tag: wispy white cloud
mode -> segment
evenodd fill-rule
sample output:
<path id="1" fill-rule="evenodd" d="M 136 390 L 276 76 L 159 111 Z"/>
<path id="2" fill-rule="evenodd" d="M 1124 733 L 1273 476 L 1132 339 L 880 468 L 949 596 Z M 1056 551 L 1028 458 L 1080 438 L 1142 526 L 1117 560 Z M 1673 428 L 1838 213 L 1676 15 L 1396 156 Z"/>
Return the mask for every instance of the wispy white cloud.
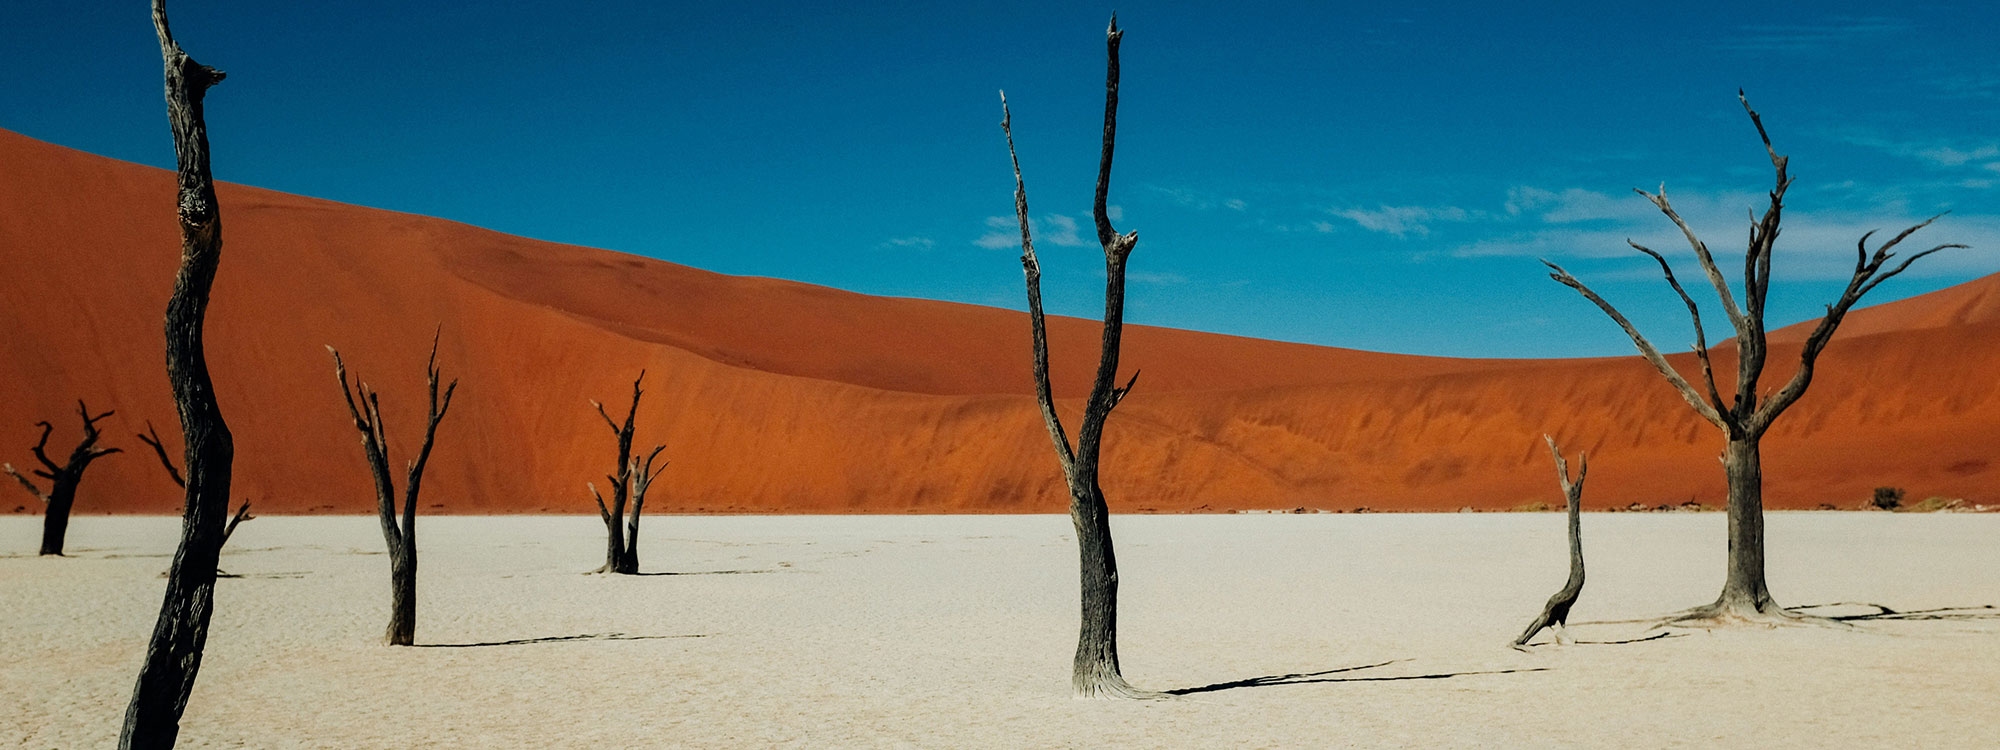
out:
<path id="1" fill-rule="evenodd" d="M 1472 214 L 1464 209 L 1457 207 L 1393 206 L 1383 205 L 1374 210 L 1357 208 L 1339 209 L 1329 209 L 1330 213 L 1348 219 L 1364 229 L 1387 234 L 1400 238 L 1429 236 L 1431 224 L 1439 222 L 1461 222 L 1469 220 Z"/>
<path id="2" fill-rule="evenodd" d="M 1954 70 L 1931 81 L 1932 86 L 1946 98 L 1975 100 L 1992 99 L 2000 96 L 2000 72 Z"/>
<path id="3" fill-rule="evenodd" d="M 1628 239 L 1664 253 L 1678 264 L 1691 262 L 1686 240 L 1672 223 L 1640 195 L 1618 200 L 1604 194 L 1574 189 L 1558 191 L 1519 187 L 1509 192 L 1509 213 L 1517 225 L 1493 224 L 1496 235 L 1458 245 L 1452 252 L 1457 256 L 1523 256 L 1555 259 L 1639 257 L 1626 243 Z M 1856 240 L 1871 230 L 1880 230 L 1874 241 L 1926 219 L 1901 204 L 1855 213 L 1789 209 L 1773 262 L 1780 275 L 1795 278 L 1841 278 L 1851 270 Z M 1909 252 L 1948 242 L 1973 245 L 1973 250 L 1952 252 L 1929 259 L 1920 268 L 1923 272 L 1990 271 L 2000 264 L 2000 216 L 1953 214 L 1908 240 Z M 1668 195 L 1676 210 L 1721 258 L 1739 247 L 1751 220 L 1748 209 L 1761 210 L 1769 198 L 1748 192 L 1675 192 Z M 1653 273 L 1635 266 L 1634 274 Z"/>
<path id="4" fill-rule="evenodd" d="M 1247 206 L 1246 202 L 1237 198 L 1232 198 L 1225 201 L 1223 205 L 1227 208 L 1236 211 L 1244 211 Z"/>
<path id="5" fill-rule="evenodd" d="M 989 249 L 998 249 L 1019 246 L 1018 219 L 1010 217 L 990 216 L 985 219 L 986 232 L 972 242 L 979 247 Z"/>
<path id="6" fill-rule="evenodd" d="M 1891 138 L 1869 131 L 1851 130 L 1834 132 L 1831 136 L 1843 142 L 1875 149 L 1892 155 L 1914 159 L 1938 168 L 1976 167 L 2000 171 L 2000 141 L 1969 142 L 1962 140 Z"/>
<path id="7" fill-rule="evenodd" d="M 1066 247 L 1081 247 L 1087 244 L 1079 232 L 1079 225 L 1075 218 L 1060 214 L 1048 214 L 1038 218 L 1030 218 L 1030 228 L 1037 243 L 1043 243 Z M 986 231 L 972 242 L 977 246 L 988 249 L 1019 248 L 1020 240 L 1018 217 L 990 216 L 985 219 Z"/>
<path id="8" fill-rule="evenodd" d="M 1058 246 L 1071 247 L 1079 247 L 1085 245 L 1078 232 L 1078 224 L 1075 218 L 1060 214 L 1051 214 L 1043 217 L 1042 221 L 1046 226 L 1036 228 L 1037 236 L 1044 236 L 1044 241 Z M 1031 222 L 1031 228 L 1036 226 Z"/>
<path id="9" fill-rule="evenodd" d="M 1185 276 L 1176 273 L 1164 272 L 1137 272 L 1127 271 L 1127 277 L 1129 281 L 1158 286 L 1186 284 L 1188 280 Z"/>
<path id="10" fill-rule="evenodd" d="M 1941 146 L 1923 149 L 1916 152 L 1917 157 L 1941 166 L 1952 167 L 1960 166 L 1976 160 L 1983 161 L 2000 157 L 2000 145 L 1986 144 L 1965 150 L 1948 146 Z M 1988 164 L 1989 169 L 1993 165 Z"/>
<path id="11" fill-rule="evenodd" d="M 1558 192 L 1534 187 L 1517 187 L 1509 190 L 1504 209 L 1509 216 L 1530 216 L 1543 222 L 1560 224 L 1602 221 L 1627 221 L 1653 214 L 1652 205 L 1634 195 L 1614 196 L 1595 191 L 1573 188 Z"/>
<path id="12" fill-rule="evenodd" d="M 1821 23 L 1782 25 L 1753 25 L 1740 27 L 1738 32 L 1718 42 L 1716 46 L 1727 51 L 1770 53 L 1798 53 L 1821 52 L 1879 40 L 1913 30 L 1913 25 L 1899 19 L 1883 17 L 1836 17 Z"/>
<path id="13" fill-rule="evenodd" d="M 925 250 L 933 249 L 936 244 L 932 238 L 920 236 L 894 237 L 881 243 L 880 247 Z"/>

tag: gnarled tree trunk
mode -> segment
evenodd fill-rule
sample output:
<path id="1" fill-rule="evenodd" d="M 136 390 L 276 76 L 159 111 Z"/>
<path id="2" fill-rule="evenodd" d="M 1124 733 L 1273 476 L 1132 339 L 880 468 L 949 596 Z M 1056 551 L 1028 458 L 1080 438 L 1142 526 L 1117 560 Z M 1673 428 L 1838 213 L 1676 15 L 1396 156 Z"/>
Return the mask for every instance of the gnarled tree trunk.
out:
<path id="1" fill-rule="evenodd" d="M 1722 458 L 1728 483 L 1728 503 L 1727 507 L 1728 543 L 1727 569 L 1724 586 L 1716 604 L 1719 611 L 1764 612 L 1777 609 L 1766 583 L 1765 572 L 1761 463 L 1759 442 L 1756 437 L 1728 441 Z"/>
<path id="2" fill-rule="evenodd" d="M 42 500 L 45 504 L 44 525 L 39 554 L 47 556 L 63 556 L 67 528 L 77 489 L 84 472 L 95 459 L 122 451 L 117 448 L 99 449 L 94 447 L 100 436 L 95 423 L 112 415 L 110 411 L 93 417 L 80 399 L 77 408 L 84 427 L 84 436 L 63 464 L 56 464 L 45 451 L 54 426 L 48 421 L 36 422 L 42 431 L 37 444 L 30 450 L 43 468 L 30 470 L 33 474 L 51 482 L 49 491 L 45 493 L 31 480 L 17 472 L 11 464 L 0 465 L 0 469 L 13 478 L 24 488 Z"/>
<path id="3" fill-rule="evenodd" d="M 152 16 L 164 60 L 167 105 L 177 153 L 178 216 L 182 237 L 181 262 L 165 317 L 167 371 L 183 428 L 186 474 L 182 537 L 169 572 L 165 596 L 121 730 L 120 748 L 169 748 L 177 741 L 178 723 L 196 680 L 213 608 L 213 591 L 228 505 L 233 455 L 232 437 L 219 408 L 205 358 L 204 319 L 222 247 L 221 226 L 211 171 L 203 108 L 205 91 L 225 78 L 223 73 L 191 59 L 172 38 L 163 0 L 153 0 Z"/>
<path id="4" fill-rule="evenodd" d="M 1791 183 L 1787 158 L 1776 153 L 1758 114 L 1739 91 L 1739 99 L 1762 140 L 1776 175 L 1766 212 L 1751 225 L 1745 259 L 1741 307 L 1707 247 L 1675 211 L 1662 189 L 1658 194 L 1637 190 L 1681 230 L 1718 297 L 1736 334 L 1738 369 L 1734 392 L 1727 401 L 1716 384 L 1698 306 L 1679 283 L 1663 255 L 1629 241 L 1632 247 L 1654 259 L 1690 314 L 1695 330 L 1695 348 L 1703 389 L 1692 386 L 1626 318 L 1600 296 L 1558 266 L 1546 261 L 1553 279 L 1580 292 L 1622 328 L 1644 356 L 1696 412 L 1725 435 L 1723 461 L 1728 484 L 1729 547 L 1724 588 L 1715 602 L 1683 612 L 1670 622 L 1716 624 L 1735 622 L 1778 622 L 1803 618 L 1776 605 L 1765 582 L 1760 442 L 1770 425 L 1803 395 L 1813 379 L 1816 362 L 1846 314 L 1867 292 L 1908 268 L 1915 260 L 1959 244 L 1942 244 L 1909 256 L 1891 268 L 1892 250 L 1910 235 L 1934 222 L 1937 216 L 1904 230 L 1869 252 L 1867 245 L 1874 231 L 1860 238 L 1849 283 L 1805 341 L 1797 373 L 1783 386 L 1767 395 L 1758 388 L 1769 351 L 1764 317 L 1770 282 L 1770 259 L 1779 232 L 1784 197 Z"/>
<path id="5" fill-rule="evenodd" d="M 1554 628 L 1559 643 L 1569 642 L 1566 632 L 1567 618 L 1580 593 L 1585 581 L 1585 569 L 1582 550 L 1580 523 L 1580 500 L 1588 467 L 1586 454 L 1579 453 L 1578 470 L 1574 478 L 1570 477 L 1566 461 L 1552 437 L 1544 435 L 1554 459 L 1559 483 L 1565 495 L 1570 563 L 1568 579 L 1563 587 L 1547 601 L 1543 610 L 1513 643 L 1515 648 L 1522 648 L 1544 628 Z"/>
<path id="6" fill-rule="evenodd" d="M 1116 386 L 1128 258 L 1137 241 L 1136 232 L 1117 234 L 1108 217 L 1107 198 L 1114 151 L 1119 79 L 1119 48 L 1122 37 L 1114 16 L 1107 31 L 1107 80 L 1102 143 L 1093 212 L 1097 233 L 1106 257 L 1105 311 L 1099 367 L 1085 406 L 1076 444 L 1073 449 L 1055 409 L 1049 377 L 1046 332 L 1041 296 L 1039 263 L 1033 245 L 1025 188 L 1011 133 L 1011 115 L 1002 91 L 1003 126 L 1016 179 L 1016 210 L 1021 234 L 1031 330 L 1033 365 L 1038 403 L 1071 496 L 1070 508 L 1079 546 L 1081 600 L 1079 638 L 1073 662 L 1072 685 L 1074 695 L 1083 698 L 1155 698 L 1164 694 L 1137 690 L 1122 677 L 1116 645 L 1118 575 L 1107 506 L 1098 478 L 1103 429 L 1110 412 L 1131 390 L 1138 373 L 1122 387 Z"/>
<path id="7" fill-rule="evenodd" d="M 341 357 L 331 345 L 327 347 L 333 359 L 338 382 L 354 425 L 361 433 L 364 452 L 377 490 L 379 519 L 391 563 L 392 597 L 391 616 L 384 636 L 388 645 L 413 645 L 417 599 L 417 554 L 415 520 L 422 476 L 433 447 L 437 427 L 448 410 L 458 381 L 454 379 L 439 398 L 439 370 L 436 364 L 437 338 L 435 334 L 427 369 L 429 408 L 424 438 L 415 458 L 409 464 L 399 523 L 394 488 L 387 460 L 388 449 L 376 391 L 357 377 L 350 382 Z"/>
<path id="8" fill-rule="evenodd" d="M 602 404 L 594 400 L 590 402 L 614 433 L 617 447 L 616 472 L 605 477 L 611 484 L 613 498 L 608 504 L 592 482 L 586 485 L 595 500 L 607 533 L 606 562 L 595 572 L 631 575 L 639 573 L 638 536 L 644 497 L 655 474 L 654 461 L 665 447 L 657 444 L 642 464 L 631 448 L 635 432 L 636 410 L 643 393 L 641 385 L 645 374 L 643 369 L 633 383 L 633 395 L 623 425 L 609 417 Z"/>

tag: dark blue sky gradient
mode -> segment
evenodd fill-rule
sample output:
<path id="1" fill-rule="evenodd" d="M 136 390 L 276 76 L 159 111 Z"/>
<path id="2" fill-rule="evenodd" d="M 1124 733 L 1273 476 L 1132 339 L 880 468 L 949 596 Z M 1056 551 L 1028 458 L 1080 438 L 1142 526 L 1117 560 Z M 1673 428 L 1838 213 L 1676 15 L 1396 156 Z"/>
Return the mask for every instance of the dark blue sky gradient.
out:
<path id="1" fill-rule="evenodd" d="M 1685 257 L 1669 225 L 1628 189 L 1662 183 L 1719 253 L 1739 252 L 1745 213 L 1769 186 L 1769 166 L 1734 95 L 1746 87 L 1798 177 L 1779 254 L 1772 323 L 1808 318 L 1834 293 L 1858 233 L 1952 209 L 1929 238 L 1977 245 L 1883 286 L 1880 301 L 1939 288 L 2000 269 L 2000 13 L 1989 3 L 1931 4 L 1569 4 L 1526 9 L 1485 4 L 1165 3 L 1121 2 L 1125 72 L 1113 201 L 1139 236 L 1130 321 L 1368 349 L 1468 356 L 1568 356 L 1630 353 L 1629 343 L 1587 303 L 1542 275 L 1536 256 L 1562 261 L 1672 349 L 1690 339 L 1676 298 L 1621 241 L 1628 235 Z M 1011 188 L 995 90 L 1007 88 L 1057 313 L 1096 314 L 1102 265 L 1087 217 L 1102 103 L 1103 29 L 1110 9 L 1067 3 L 571 3 L 175 2 L 176 35 L 194 56 L 231 74 L 209 97 L 217 176 L 231 181 L 454 220 L 528 236 L 648 255 L 722 272 L 789 278 L 864 292 L 1022 307 L 1017 248 L 989 235 L 990 217 L 1011 217 Z M 0 70 L 0 128 L 121 159 L 171 166 L 157 52 L 144 1 L 39 4 L 14 10 L 0 37 L 11 63 Z M 1076 222 L 1083 245 L 1063 246 L 1065 222 Z"/>

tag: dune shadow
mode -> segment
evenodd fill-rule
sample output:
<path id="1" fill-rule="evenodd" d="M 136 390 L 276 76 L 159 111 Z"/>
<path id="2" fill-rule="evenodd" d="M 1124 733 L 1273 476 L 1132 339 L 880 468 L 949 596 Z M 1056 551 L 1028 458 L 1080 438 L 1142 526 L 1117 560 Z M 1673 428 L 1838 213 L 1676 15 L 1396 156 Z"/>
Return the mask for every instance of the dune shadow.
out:
<path id="1" fill-rule="evenodd" d="M 1834 602 L 1788 608 L 1798 612 L 1846 607 L 1862 607 L 1874 609 L 1872 613 L 1814 615 L 1838 622 L 1901 621 L 1944 620 L 1950 621 L 2000 620 L 2000 608 L 1993 605 L 1983 605 L 1935 608 L 1901 611 L 1880 604 L 1861 602 Z"/>
<path id="2" fill-rule="evenodd" d="M 1465 676 L 1509 674 L 1513 673 L 1547 671 L 1546 667 L 1523 668 L 1499 670 L 1454 672 L 1395 676 L 1328 676 L 1374 669 L 1409 660 L 1397 659 L 1378 663 L 1332 669 L 1324 671 L 1265 676 L 1164 691 L 1168 695 L 1186 695 L 1252 687 L 1330 683 L 1435 680 Z"/>
<path id="3" fill-rule="evenodd" d="M 485 642 L 459 643 L 433 643 L 411 644 L 415 648 L 467 648 L 589 641 L 624 641 L 699 638 L 708 637 L 704 634 L 668 635 L 630 635 L 622 633 L 602 633 L 556 636 Z"/>

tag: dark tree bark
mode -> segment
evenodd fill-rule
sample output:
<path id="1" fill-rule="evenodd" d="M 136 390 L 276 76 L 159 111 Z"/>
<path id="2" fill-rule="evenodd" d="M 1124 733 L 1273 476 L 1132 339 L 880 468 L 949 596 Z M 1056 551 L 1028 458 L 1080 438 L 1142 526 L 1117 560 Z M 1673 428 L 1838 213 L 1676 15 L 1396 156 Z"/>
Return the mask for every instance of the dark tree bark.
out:
<path id="1" fill-rule="evenodd" d="M 379 519 L 391 562 L 392 595 L 391 618 L 384 637 L 388 645 L 413 645 L 417 598 L 416 579 L 418 566 L 415 521 L 422 476 L 433 447 L 437 427 L 448 410 L 457 382 L 455 378 L 439 396 L 439 370 L 436 364 L 437 338 L 435 334 L 427 369 L 429 408 L 424 438 L 414 460 L 409 462 L 399 524 L 393 481 L 389 470 L 387 441 L 381 418 L 378 393 L 357 377 L 350 381 L 339 353 L 331 346 L 327 347 L 333 359 L 338 382 L 355 427 L 360 432 L 363 448 L 377 491 Z"/>
<path id="2" fill-rule="evenodd" d="M 1580 501 L 1588 467 L 1586 454 L 1579 453 L 1578 470 L 1573 480 L 1570 476 L 1567 463 L 1553 438 L 1545 434 L 1545 439 L 1553 456 L 1559 483 L 1566 497 L 1567 528 L 1570 559 L 1569 576 L 1564 586 L 1547 601 L 1541 613 L 1513 643 L 1515 648 L 1524 648 L 1529 641 L 1544 628 L 1552 628 L 1559 643 L 1570 643 L 1566 628 L 1567 618 L 1580 593 L 1585 581 L 1585 570 L 1582 550 L 1580 524 Z"/>
<path id="3" fill-rule="evenodd" d="M 93 417 L 80 399 L 77 408 L 84 427 L 84 436 L 63 464 L 56 464 L 46 453 L 47 443 L 53 430 L 52 424 L 44 420 L 36 423 L 41 429 L 41 436 L 31 451 L 43 468 L 30 470 L 35 475 L 51 482 L 49 491 L 45 493 L 31 480 L 17 472 L 11 464 L 0 464 L 0 469 L 15 479 L 21 486 L 41 499 L 45 503 L 44 526 L 39 555 L 63 556 L 66 532 L 77 489 L 84 472 L 92 462 L 104 456 L 121 452 L 119 448 L 95 448 L 100 435 L 95 423 L 114 414 L 109 411 Z"/>
<path id="4" fill-rule="evenodd" d="M 641 385 L 645 374 L 643 369 L 633 383 L 633 393 L 628 412 L 622 424 L 612 419 L 599 401 L 590 402 L 614 433 L 617 446 L 616 472 L 606 476 L 612 490 L 612 499 L 608 504 L 593 483 L 587 483 L 607 530 L 606 561 L 597 573 L 638 574 L 638 536 L 644 497 L 656 473 L 653 462 L 665 447 L 657 444 L 643 462 L 631 450 L 635 430 L 636 410 L 643 393 Z"/>
<path id="5" fill-rule="evenodd" d="M 1098 478 L 1102 435 L 1108 415 L 1132 389 L 1138 372 L 1122 387 L 1116 385 L 1120 349 L 1127 260 L 1137 241 L 1136 231 L 1120 235 L 1113 229 L 1108 215 L 1107 200 L 1114 151 L 1119 79 L 1119 49 L 1122 36 L 1114 16 L 1107 31 L 1107 81 L 1100 161 L 1093 210 L 1097 234 L 1106 258 L 1105 310 L 1099 367 L 1084 409 L 1076 444 L 1073 449 L 1055 409 L 1049 377 L 1047 344 L 1038 260 L 1033 247 L 1026 193 L 1011 133 L 1011 115 L 1002 91 L 1003 126 L 1016 179 L 1015 204 L 1021 233 L 1032 342 L 1033 367 L 1038 403 L 1071 496 L 1071 513 L 1079 544 L 1081 615 L 1078 644 L 1073 663 L 1072 686 L 1075 696 L 1083 698 L 1156 698 L 1164 695 L 1134 688 L 1121 675 L 1116 643 L 1118 575 L 1106 503 Z"/>
<path id="6" fill-rule="evenodd" d="M 1735 331 L 1739 368 L 1733 394 L 1726 402 L 1716 383 L 1698 308 L 1660 253 L 1628 241 L 1635 249 L 1654 259 L 1689 311 L 1695 327 L 1695 347 L 1704 389 L 1699 392 L 1610 304 L 1563 269 L 1546 261 L 1553 279 L 1580 292 L 1619 325 L 1646 358 L 1701 417 L 1717 427 L 1726 439 L 1722 459 L 1728 482 L 1727 506 L 1729 550 L 1724 587 L 1715 602 L 1683 612 L 1674 622 L 1767 622 L 1803 619 L 1775 604 L 1766 584 L 1759 443 L 1773 422 L 1802 397 L 1813 380 L 1817 359 L 1852 306 L 1876 286 L 1906 270 L 1917 259 L 1959 244 L 1943 244 L 1911 255 L 1890 267 L 1894 247 L 1938 217 L 1905 229 L 1870 252 L 1867 246 L 1873 231 L 1859 238 L 1855 263 L 1847 286 L 1806 340 L 1797 372 L 1782 387 L 1766 396 L 1759 386 L 1768 353 L 1765 318 L 1772 250 L 1779 233 L 1784 196 L 1793 179 L 1787 173 L 1788 158 L 1776 153 L 1758 114 L 1738 92 L 1740 101 L 1762 140 L 1776 175 L 1766 212 L 1751 225 L 1745 260 L 1741 308 L 1708 248 L 1670 205 L 1663 188 L 1658 194 L 1635 190 L 1648 199 L 1683 232 Z"/>
<path id="7" fill-rule="evenodd" d="M 171 458 L 153 425 L 146 421 L 147 433 L 137 433 L 138 439 L 151 447 L 171 480 L 178 486 L 185 489 L 186 482 L 182 474 Z M 224 546 L 240 522 L 256 519 L 250 513 L 251 501 L 246 498 L 231 517 L 223 530 L 223 542 Z"/>
<path id="8" fill-rule="evenodd" d="M 121 729 L 120 748 L 168 748 L 176 742 L 180 719 L 196 679 L 213 609 L 213 588 L 227 514 L 233 456 L 233 440 L 218 405 L 205 358 L 204 319 L 222 248 L 222 230 L 211 171 L 203 104 L 206 90 L 225 79 L 223 73 L 189 58 L 172 37 L 163 0 L 153 0 L 152 17 L 163 55 L 166 102 L 177 154 L 177 213 L 182 236 L 181 262 L 165 317 L 167 371 L 182 425 L 185 449 L 185 501 L 181 540 L 170 570 L 162 607 Z"/>

